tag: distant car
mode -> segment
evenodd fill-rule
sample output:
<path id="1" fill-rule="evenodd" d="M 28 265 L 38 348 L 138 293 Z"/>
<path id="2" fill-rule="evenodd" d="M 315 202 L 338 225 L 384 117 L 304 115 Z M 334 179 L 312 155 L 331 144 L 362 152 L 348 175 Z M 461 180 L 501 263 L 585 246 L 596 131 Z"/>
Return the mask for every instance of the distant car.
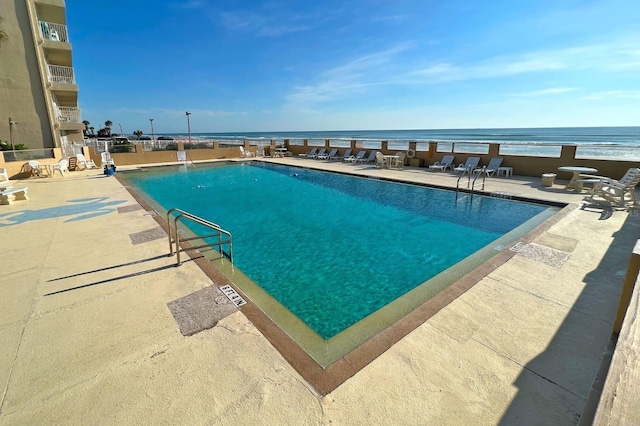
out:
<path id="1" fill-rule="evenodd" d="M 157 138 L 157 140 L 172 141 L 174 141 L 174 138 L 172 137 L 165 136 L 161 136 Z"/>

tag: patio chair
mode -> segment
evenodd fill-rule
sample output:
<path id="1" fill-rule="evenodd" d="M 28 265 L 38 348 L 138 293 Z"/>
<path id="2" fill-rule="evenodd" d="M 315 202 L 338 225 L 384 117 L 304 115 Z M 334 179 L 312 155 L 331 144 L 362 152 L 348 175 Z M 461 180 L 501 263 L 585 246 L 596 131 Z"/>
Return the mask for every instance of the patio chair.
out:
<path id="1" fill-rule="evenodd" d="M 350 156 L 352 151 L 349 147 L 349 149 L 347 149 L 343 155 L 336 155 L 332 157 L 330 155 L 329 160 L 341 161 Z"/>
<path id="2" fill-rule="evenodd" d="M 83 166 L 83 168 L 96 168 L 98 167 L 93 160 L 87 160 L 83 154 L 77 154 L 76 156 L 78 163 L 79 164 Z"/>
<path id="3" fill-rule="evenodd" d="M 494 157 L 490 159 L 489 163 L 484 170 L 484 172 L 487 176 L 491 176 L 497 172 L 502 163 L 503 159 L 504 158 L 498 157 Z M 472 171 L 475 173 L 479 173 L 483 171 L 483 168 L 476 168 Z"/>
<path id="4" fill-rule="evenodd" d="M 68 160 L 68 170 L 73 171 L 77 170 L 78 168 L 78 162 L 77 157 L 73 156 L 75 157 L 69 157 Z"/>
<path id="5" fill-rule="evenodd" d="M 376 167 L 381 168 L 386 168 L 387 166 L 387 160 L 382 153 L 378 151 L 377 153 L 376 151 Z"/>
<path id="6" fill-rule="evenodd" d="M 57 163 L 52 164 L 49 166 L 51 171 L 51 177 L 55 177 L 55 171 L 59 171 L 62 176 L 64 177 L 64 172 L 66 171 L 68 175 L 70 172 L 68 166 L 68 160 L 67 158 L 63 158 Z"/>
<path id="7" fill-rule="evenodd" d="M 444 171 L 448 168 L 452 168 L 453 167 L 454 155 L 444 155 L 441 161 L 436 161 L 434 164 L 429 166 L 430 171 L 431 170 L 437 170 Z"/>
<path id="8" fill-rule="evenodd" d="M 456 166 L 453 170 L 457 172 L 463 172 L 463 173 L 467 172 L 471 173 L 473 171 L 478 168 L 478 166 L 480 159 L 479 157 L 468 157 L 468 158 L 465 164 L 460 164 L 457 168 Z"/>
<path id="9" fill-rule="evenodd" d="M 394 155 L 398 158 L 393 159 L 391 166 L 400 169 L 404 167 L 405 152 L 401 151 L 402 152 L 398 152 Z"/>
<path id="10" fill-rule="evenodd" d="M 640 168 L 630 168 L 620 180 L 616 180 L 611 178 L 591 175 L 580 175 L 581 178 L 593 179 L 597 179 L 591 191 L 591 198 L 598 196 L 612 204 L 620 207 L 624 207 L 630 201 L 632 206 L 636 204 L 635 189 L 640 181 Z"/>
<path id="11" fill-rule="evenodd" d="M 360 158 L 355 160 L 357 162 L 364 164 L 372 162 L 374 162 L 376 158 L 376 152 L 378 151 L 371 151 L 369 154 L 369 156 Z"/>
<path id="12" fill-rule="evenodd" d="M 335 156 L 337 153 L 337 149 L 333 149 L 328 153 L 320 154 L 315 158 L 317 159 L 321 159 L 328 160 L 331 156 Z"/>
<path id="13" fill-rule="evenodd" d="M 10 181 L 9 180 L 9 179 L 7 171 L 5 168 L 0 168 L 0 182 Z"/>
<path id="14" fill-rule="evenodd" d="M 299 154 L 300 157 L 304 157 L 311 158 L 311 156 L 316 154 L 318 149 L 319 148 L 314 148 L 309 151 L 310 152 L 304 153 Z"/>

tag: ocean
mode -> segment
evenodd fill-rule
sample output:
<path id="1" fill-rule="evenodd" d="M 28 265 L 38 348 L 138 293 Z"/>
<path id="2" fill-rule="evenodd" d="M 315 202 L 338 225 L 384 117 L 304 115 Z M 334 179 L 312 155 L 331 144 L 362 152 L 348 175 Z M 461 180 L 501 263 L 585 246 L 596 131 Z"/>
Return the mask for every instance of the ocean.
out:
<path id="1" fill-rule="evenodd" d="M 319 142 L 328 139 L 336 142 L 336 146 L 342 146 L 352 139 L 362 143 L 362 147 L 374 149 L 378 146 L 380 141 L 389 141 L 389 149 L 406 149 L 409 142 L 417 142 L 417 150 L 426 150 L 427 142 L 437 142 L 441 145 L 455 144 L 456 148 L 468 152 L 478 152 L 478 144 L 497 143 L 501 144 L 501 152 L 516 154 L 547 155 L 557 155 L 561 145 L 576 145 L 578 153 L 582 158 L 611 158 L 619 157 L 640 159 L 640 127 L 577 127 L 555 128 L 511 128 L 489 129 L 437 129 L 415 130 L 376 130 L 271 132 L 191 133 L 192 138 L 217 140 L 221 142 L 237 142 L 248 140 L 256 144 L 264 144 L 271 140 L 276 140 L 279 144 L 286 138 L 293 144 L 301 144 L 303 139 Z M 173 134 L 170 136 L 187 138 L 187 134 Z"/>

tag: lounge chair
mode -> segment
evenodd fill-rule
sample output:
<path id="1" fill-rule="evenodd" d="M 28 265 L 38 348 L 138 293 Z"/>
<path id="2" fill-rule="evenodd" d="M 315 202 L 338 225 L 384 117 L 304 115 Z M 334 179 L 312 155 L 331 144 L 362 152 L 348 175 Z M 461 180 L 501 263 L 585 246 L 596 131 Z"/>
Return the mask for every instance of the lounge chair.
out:
<path id="1" fill-rule="evenodd" d="M 56 163 L 49 165 L 51 173 L 51 177 L 55 177 L 55 173 L 57 169 L 60 173 L 64 178 L 64 172 L 66 171 L 68 175 L 70 172 L 68 166 L 68 160 L 67 158 L 63 158 L 57 163 Z"/>
<path id="2" fill-rule="evenodd" d="M 341 161 L 350 156 L 352 151 L 349 147 L 349 149 L 347 149 L 343 155 L 336 155 L 332 157 L 330 155 L 329 160 Z"/>
<path id="3" fill-rule="evenodd" d="M 6 169 L 4 168 L 0 168 L 0 182 L 7 182 L 9 181 L 9 177 Z"/>
<path id="4" fill-rule="evenodd" d="M 476 169 L 478 168 L 478 166 L 480 159 L 479 157 L 468 157 L 468 158 L 465 164 L 460 164 L 459 166 L 454 168 L 453 170 L 457 172 L 461 172 L 465 173 L 466 172 L 470 173 Z"/>
<path id="5" fill-rule="evenodd" d="M 640 183 L 640 168 L 630 168 L 620 180 L 616 180 L 611 178 L 591 175 L 580 175 L 580 177 L 588 179 L 589 181 L 596 180 L 591 191 L 591 197 L 599 196 L 612 204 L 623 208 L 630 201 L 632 206 L 636 204 L 635 191 L 636 186 Z"/>
<path id="6" fill-rule="evenodd" d="M 328 160 L 331 156 L 335 156 L 337 153 L 337 149 L 333 149 L 328 153 L 320 154 L 315 158 L 317 159 L 321 159 Z"/>
<path id="7" fill-rule="evenodd" d="M 371 151 L 369 154 L 369 156 L 360 158 L 355 160 L 357 162 L 364 164 L 368 163 L 373 162 L 376 160 L 376 152 L 378 151 Z"/>
<path id="8" fill-rule="evenodd" d="M 489 164 L 485 167 L 487 168 L 476 168 L 472 171 L 475 173 L 479 173 L 484 171 L 484 172 L 487 176 L 491 176 L 496 173 L 499 168 L 502 164 L 503 158 L 499 157 L 494 157 L 490 159 Z"/>
<path id="9" fill-rule="evenodd" d="M 322 148 L 321 150 L 316 153 L 309 156 L 307 157 L 315 159 L 319 156 L 324 155 L 326 152 L 326 148 Z"/>
<path id="10" fill-rule="evenodd" d="M 299 154 L 300 157 L 304 157 L 311 158 L 311 156 L 318 154 L 317 153 L 318 148 L 314 148 L 309 151 L 310 152 L 304 153 Z"/>
<path id="11" fill-rule="evenodd" d="M 13 195 L 13 200 L 28 200 L 27 193 L 28 187 L 16 188 L 11 187 L 7 187 L 0 191 L 0 205 L 7 205 L 11 203 L 11 200 L 9 196 Z"/>
<path id="12" fill-rule="evenodd" d="M 444 155 L 441 161 L 436 161 L 434 164 L 429 166 L 430 171 L 431 170 L 437 170 L 444 171 L 448 168 L 452 168 L 453 167 L 454 155 Z"/>
<path id="13" fill-rule="evenodd" d="M 109 152 L 102 152 L 101 155 L 101 163 L 103 168 L 110 167 L 112 166 L 115 167 L 115 163 Z"/>
<path id="14" fill-rule="evenodd" d="M 387 160 L 382 153 L 378 151 L 375 156 L 376 160 L 376 167 L 381 168 L 386 168 L 387 166 Z"/>
<path id="15" fill-rule="evenodd" d="M 77 154 L 76 156 L 78 163 L 79 164 L 83 166 L 83 168 L 96 168 L 98 167 L 93 160 L 87 160 L 83 154 Z"/>
<path id="16" fill-rule="evenodd" d="M 244 146 L 240 145 L 239 147 L 241 155 L 241 158 L 245 158 L 254 157 L 254 154 L 251 152 L 244 149 Z"/>
<path id="17" fill-rule="evenodd" d="M 354 163 L 358 160 L 362 158 L 363 158 L 366 153 L 366 151 L 362 150 L 364 151 L 360 151 L 355 155 L 350 155 L 349 157 L 345 157 L 344 160 L 346 162 L 350 162 Z"/>

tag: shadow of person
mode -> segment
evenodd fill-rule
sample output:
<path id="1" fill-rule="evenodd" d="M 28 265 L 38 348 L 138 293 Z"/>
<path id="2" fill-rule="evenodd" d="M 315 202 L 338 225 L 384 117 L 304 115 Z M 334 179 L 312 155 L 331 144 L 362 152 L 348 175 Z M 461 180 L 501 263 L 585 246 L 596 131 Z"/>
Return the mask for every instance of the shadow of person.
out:
<path id="1" fill-rule="evenodd" d="M 11 213 L 0 214 L 0 227 L 10 226 L 24 223 L 32 221 L 69 216 L 64 222 L 70 222 L 87 219 L 104 215 L 116 211 L 112 206 L 124 203 L 126 200 L 113 200 L 107 201 L 109 197 L 97 197 L 95 198 L 89 198 L 69 200 L 68 204 L 40 209 L 34 210 L 29 209 Z"/>

